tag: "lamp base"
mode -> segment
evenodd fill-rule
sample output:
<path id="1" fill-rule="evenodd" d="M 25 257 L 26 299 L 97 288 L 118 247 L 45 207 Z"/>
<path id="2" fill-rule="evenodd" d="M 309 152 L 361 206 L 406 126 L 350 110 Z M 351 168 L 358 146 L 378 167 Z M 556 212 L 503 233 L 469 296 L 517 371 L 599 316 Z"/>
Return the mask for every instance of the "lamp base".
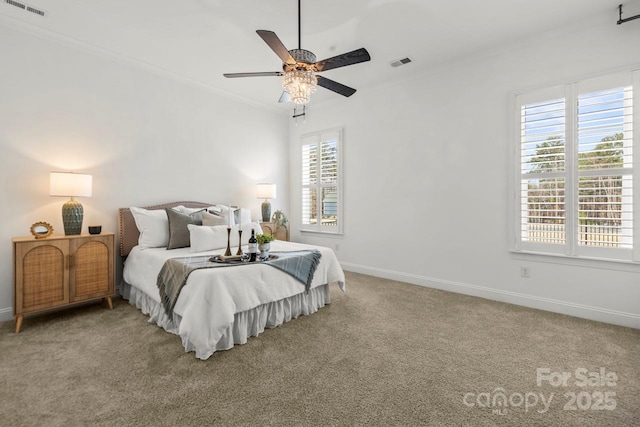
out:
<path id="1" fill-rule="evenodd" d="M 65 234 L 66 235 L 77 235 L 81 234 L 83 219 L 83 206 L 78 202 L 72 199 L 63 205 L 62 210 L 62 216 Z"/>
<path id="2" fill-rule="evenodd" d="M 262 204 L 261 206 L 262 212 L 262 222 L 270 222 L 271 214 L 271 206 L 269 201 L 265 200 Z"/>

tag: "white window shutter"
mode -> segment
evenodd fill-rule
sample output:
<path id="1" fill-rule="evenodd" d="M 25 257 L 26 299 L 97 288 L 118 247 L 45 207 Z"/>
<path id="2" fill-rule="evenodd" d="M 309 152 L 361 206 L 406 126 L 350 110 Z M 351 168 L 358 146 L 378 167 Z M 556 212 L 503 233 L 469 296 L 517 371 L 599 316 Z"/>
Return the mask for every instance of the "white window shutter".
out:
<path id="1" fill-rule="evenodd" d="M 519 140 L 516 159 L 519 165 L 516 186 L 516 250 L 629 261 L 637 259 L 638 250 L 633 243 L 637 240 L 637 215 L 639 200 L 634 200 L 634 144 L 638 152 L 638 138 L 633 134 L 634 121 L 633 100 L 639 98 L 634 93 L 632 74 L 638 82 L 640 71 L 615 74 L 516 96 L 516 112 L 519 129 Z"/>
<path id="2" fill-rule="evenodd" d="M 301 178 L 302 190 L 302 217 L 301 230 L 334 233 L 342 232 L 341 164 L 341 143 L 342 135 L 341 130 L 330 130 L 302 136 L 302 174 Z"/>

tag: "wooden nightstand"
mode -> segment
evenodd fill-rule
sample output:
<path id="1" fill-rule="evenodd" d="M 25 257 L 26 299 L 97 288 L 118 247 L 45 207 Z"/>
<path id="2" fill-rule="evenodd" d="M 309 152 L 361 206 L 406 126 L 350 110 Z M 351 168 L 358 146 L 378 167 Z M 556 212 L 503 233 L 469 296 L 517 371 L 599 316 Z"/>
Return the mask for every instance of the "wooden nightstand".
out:
<path id="1" fill-rule="evenodd" d="M 289 241 L 289 231 L 287 227 L 277 226 L 275 222 L 261 222 L 260 225 L 264 233 L 268 233 L 273 235 L 277 240 Z"/>
<path id="2" fill-rule="evenodd" d="M 103 233 L 99 235 L 53 236 L 42 239 L 31 237 L 20 237 L 12 239 L 14 258 L 14 311 L 16 323 L 16 334 L 20 332 L 24 315 L 95 299 L 105 298 L 111 310 L 113 308 L 111 297 L 114 293 L 114 233 Z"/>

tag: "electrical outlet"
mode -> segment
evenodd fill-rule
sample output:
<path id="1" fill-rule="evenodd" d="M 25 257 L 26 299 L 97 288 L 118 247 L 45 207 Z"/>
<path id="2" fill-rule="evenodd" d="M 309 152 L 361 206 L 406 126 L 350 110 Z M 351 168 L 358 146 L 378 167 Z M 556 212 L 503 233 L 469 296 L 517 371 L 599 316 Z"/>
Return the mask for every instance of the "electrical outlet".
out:
<path id="1" fill-rule="evenodd" d="M 337 242 L 335 245 L 335 250 L 338 251 L 340 250 L 340 246 Z"/>
<path id="2" fill-rule="evenodd" d="M 526 278 L 530 278 L 530 271 L 529 267 L 521 266 L 520 269 L 521 273 L 521 277 Z"/>

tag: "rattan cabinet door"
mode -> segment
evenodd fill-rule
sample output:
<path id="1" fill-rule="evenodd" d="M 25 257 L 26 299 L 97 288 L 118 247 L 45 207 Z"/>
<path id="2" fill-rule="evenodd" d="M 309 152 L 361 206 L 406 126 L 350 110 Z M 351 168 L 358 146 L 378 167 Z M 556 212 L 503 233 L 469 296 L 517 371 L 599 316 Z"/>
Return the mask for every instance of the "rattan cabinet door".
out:
<path id="1" fill-rule="evenodd" d="M 113 256 L 114 235 L 94 236 L 70 240 L 70 302 L 76 302 L 91 299 L 110 296 L 114 294 L 114 267 Z"/>
<path id="2" fill-rule="evenodd" d="M 70 243 L 66 240 L 48 240 L 46 241 L 24 241 L 15 243 L 15 311 L 16 315 L 64 305 L 69 303 L 67 256 Z"/>
<path id="3" fill-rule="evenodd" d="M 275 222 L 263 222 L 260 224 L 264 234 L 265 233 L 271 234 L 278 240 L 285 241 L 289 241 L 288 229 L 283 226 L 277 226 Z"/>

